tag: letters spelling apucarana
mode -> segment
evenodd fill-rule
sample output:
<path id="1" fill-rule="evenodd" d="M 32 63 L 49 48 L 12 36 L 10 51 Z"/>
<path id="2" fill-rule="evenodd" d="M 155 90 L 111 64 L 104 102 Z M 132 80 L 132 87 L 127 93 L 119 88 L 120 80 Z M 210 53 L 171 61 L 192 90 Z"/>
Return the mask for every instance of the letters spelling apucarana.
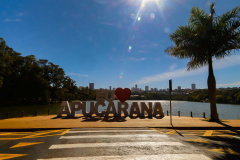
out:
<path id="1" fill-rule="evenodd" d="M 96 95 L 96 102 L 90 102 L 90 110 L 88 113 L 87 110 L 86 101 L 83 102 L 79 101 L 73 101 L 70 107 L 68 101 L 63 101 L 61 105 L 60 110 L 57 117 L 62 117 L 63 114 L 67 115 L 67 117 L 75 117 L 76 110 L 77 111 L 78 111 L 82 110 L 82 114 L 87 117 L 91 117 L 94 113 L 97 116 L 104 117 L 108 117 L 110 113 L 114 115 L 112 116 L 119 117 L 123 116 L 126 117 L 128 116 L 133 117 L 146 117 L 144 116 L 151 117 L 164 117 L 164 114 L 160 102 L 156 102 L 153 104 L 152 102 L 148 102 L 148 106 L 145 102 L 140 102 L 140 108 L 137 102 L 133 102 L 130 108 L 130 113 L 128 113 L 128 109 L 129 105 L 127 102 L 121 103 L 123 102 L 118 102 L 117 111 L 116 110 L 115 105 L 113 101 L 115 96 L 113 91 L 110 99 L 108 96 L 108 91 L 106 90 L 97 90 Z M 104 110 L 101 112 L 98 111 L 99 106 L 105 107 L 106 106 L 105 101 L 108 101 L 108 105 L 106 111 Z M 147 115 L 144 114 L 146 113 Z"/>

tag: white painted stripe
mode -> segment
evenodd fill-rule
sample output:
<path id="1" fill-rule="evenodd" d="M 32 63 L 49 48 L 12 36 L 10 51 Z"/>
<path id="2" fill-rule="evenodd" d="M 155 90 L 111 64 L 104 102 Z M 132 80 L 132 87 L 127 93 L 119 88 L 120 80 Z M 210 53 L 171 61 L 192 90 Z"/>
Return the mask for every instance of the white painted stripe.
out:
<path id="1" fill-rule="evenodd" d="M 75 131 L 82 130 L 82 131 L 87 130 L 136 130 L 134 129 L 139 130 L 141 130 L 139 129 L 144 130 L 151 130 L 147 127 L 143 128 L 135 127 L 137 128 L 123 128 L 119 127 L 121 128 L 72 128 L 71 131 Z"/>
<path id="2" fill-rule="evenodd" d="M 235 138 L 240 139 L 240 137 L 238 136 L 232 136 Z"/>
<path id="3" fill-rule="evenodd" d="M 136 138 L 140 137 L 143 138 L 158 137 L 164 138 L 168 138 L 168 136 L 167 135 L 155 134 L 132 134 L 128 135 L 89 135 L 73 136 L 61 136 L 60 139 L 74 139 L 89 138 L 133 138 L 131 137 Z"/>
<path id="4" fill-rule="evenodd" d="M 157 132 L 154 130 L 96 130 L 94 131 L 69 131 L 66 133 L 82 133 L 97 132 Z"/>
<path id="5" fill-rule="evenodd" d="M 40 160 L 92 160 L 90 159 L 99 160 L 105 160 L 109 159 L 114 160 L 147 160 L 151 159 L 162 160 L 172 159 L 173 160 L 184 160 L 188 159 L 197 160 L 212 160 L 206 156 L 202 154 L 161 154 L 159 155 L 130 155 L 118 156 L 120 155 L 112 156 L 97 156 L 79 157 L 70 157 L 60 158 L 42 159 L 37 159 Z"/>
<path id="6" fill-rule="evenodd" d="M 140 146 L 185 146 L 182 143 L 178 142 L 119 142 L 117 143 L 87 143 L 69 144 L 59 144 L 53 145 L 48 149 L 59 149 L 74 148 L 78 148 L 95 147 L 117 147 L 128 146 L 126 147 L 133 146 L 133 147 Z"/>

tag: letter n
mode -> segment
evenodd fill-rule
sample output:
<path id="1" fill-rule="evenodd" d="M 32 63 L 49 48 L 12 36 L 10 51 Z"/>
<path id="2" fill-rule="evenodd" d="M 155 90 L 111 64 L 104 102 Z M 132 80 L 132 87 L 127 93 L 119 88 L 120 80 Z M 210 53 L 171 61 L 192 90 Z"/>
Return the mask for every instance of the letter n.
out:
<path id="1" fill-rule="evenodd" d="M 149 102 L 148 105 L 148 107 L 145 102 L 140 102 L 141 108 L 141 117 L 145 117 L 145 111 L 150 119 L 151 116 L 152 118 L 152 102 Z"/>
<path id="2" fill-rule="evenodd" d="M 130 115 L 128 115 L 132 118 L 133 118 L 133 114 L 137 114 L 137 117 L 140 117 L 140 112 L 139 107 L 137 102 L 133 102 L 130 109 Z"/>

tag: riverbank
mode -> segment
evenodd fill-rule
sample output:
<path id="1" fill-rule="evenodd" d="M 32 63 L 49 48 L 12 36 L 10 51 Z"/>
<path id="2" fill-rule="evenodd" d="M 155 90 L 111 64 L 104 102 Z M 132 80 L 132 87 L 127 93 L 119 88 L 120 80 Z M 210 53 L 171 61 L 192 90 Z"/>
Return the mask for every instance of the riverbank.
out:
<path id="1" fill-rule="evenodd" d="M 4 131 L 11 130 L 26 130 L 33 129 L 31 130 L 42 129 L 57 129 L 62 128 L 60 129 L 69 128 L 112 128 L 141 127 L 164 128 L 187 129 L 222 129 L 220 130 L 229 129 L 240 129 L 240 120 L 223 120 L 222 123 L 211 122 L 207 122 L 204 118 L 198 118 L 184 117 L 172 116 L 172 126 L 170 123 L 170 116 L 166 116 L 161 119 L 156 118 L 148 119 L 149 118 L 142 119 L 138 118 L 134 119 L 128 118 L 130 117 L 124 118 L 117 118 L 111 117 L 107 118 L 101 117 L 103 118 L 96 117 L 90 118 L 86 118 L 79 114 L 75 117 L 77 118 L 69 119 L 64 117 L 62 118 L 57 118 L 56 115 L 42 116 L 33 117 L 13 118 L 8 119 L 0 120 L 0 130 Z"/>
<path id="2" fill-rule="evenodd" d="M 50 115 L 54 115 L 58 114 L 61 104 L 49 104 L 51 105 L 47 105 L 25 106 L 4 107 L 0 107 L 0 119 L 6 119 L 7 117 L 7 112 L 8 114 L 8 118 L 13 118 L 22 117 L 22 113 L 23 113 L 23 117 L 29 116 L 33 116 L 38 115 L 48 115 L 48 109 Z M 172 115 L 176 116 L 180 115 L 181 116 L 191 117 L 191 112 L 193 117 L 204 117 L 204 112 L 206 118 L 210 118 L 210 104 L 208 103 L 197 102 L 179 101 L 172 101 Z M 217 107 L 220 120 L 221 119 L 230 119 L 235 120 L 240 119 L 240 105 L 218 104 Z M 134 102 L 139 102 L 137 103 L 143 102 L 147 103 L 152 102 L 152 103 L 156 102 L 160 102 L 163 109 L 165 116 L 168 112 L 169 114 L 170 109 L 169 107 L 170 105 L 168 100 L 127 100 L 126 102 L 130 105 Z M 100 111 L 107 108 L 105 107 L 99 107 L 99 111 L 102 112 Z M 115 106 L 117 106 L 118 100 L 114 100 Z M 90 101 L 87 101 L 87 106 L 90 106 Z M 87 108 L 88 112 L 91 108 Z M 80 113 L 76 112 L 81 115 L 81 111 Z M 107 101 L 106 104 L 107 106 Z"/>
<path id="3" fill-rule="evenodd" d="M 0 107 L 0 119 L 13 118 L 26 117 L 38 115 L 54 115 L 58 113 L 59 109 L 61 104 L 48 104 L 46 105 L 35 105 L 17 106 L 12 106 Z"/>

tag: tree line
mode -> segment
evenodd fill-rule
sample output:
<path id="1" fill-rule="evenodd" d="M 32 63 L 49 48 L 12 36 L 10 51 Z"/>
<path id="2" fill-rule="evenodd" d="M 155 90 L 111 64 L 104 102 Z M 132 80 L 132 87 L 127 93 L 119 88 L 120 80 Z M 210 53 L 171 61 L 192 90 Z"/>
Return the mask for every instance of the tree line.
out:
<path id="1" fill-rule="evenodd" d="M 200 89 L 198 90 L 190 92 L 192 93 L 186 94 L 181 94 L 183 93 L 171 95 L 171 99 L 174 100 L 188 101 L 197 102 L 209 102 L 209 93 L 207 89 Z M 234 104 L 240 104 L 240 89 L 238 88 L 234 89 L 222 90 L 217 90 L 216 95 L 216 101 L 217 103 Z M 151 93 L 145 92 L 133 92 L 134 95 L 136 95 L 129 98 L 131 100 L 169 100 L 170 98 L 169 94 L 164 93 L 150 92 Z"/>
<path id="2" fill-rule="evenodd" d="M 84 100 L 95 99 L 95 92 L 88 89 L 88 87 L 77 87 L 74 80 L 73 80 L 68 76 L 66 76 L 64 70 L 57 65 L 54 64 L 45 59 L 36 59 L 35 55 L 22 56 L 21 53 L 15 51 L 7 45 L 3 38 L 0 38 L 0 102 L 1 100 L 0 106 L 9 105 L 17 105 L 40 104 L 57 103 L 66 100 Z"/>
<path id="3" fill-rule="evenodd" d="M 13 105 L 43 104 L 54 103 L 58 103 L 64 100 L 70 101 L 77 100 L 96 100 L 96 92 L 93 90 L 91 90 L 87 87 L 77 87 L 75 81 L 68 76 L 66 76 L 64 70 L 57 65 L 54 64 L 45 59 L 39 59 L 38 61 L 34 55 L 22 56 L 21 53 L 15 51 L 7 45 L 3 38 L 0 38 L 0 106 Z M 216 95 L 216 103 L 240 104 L 240 89 L 232 89 L 230 90 L 217 90 Z M 208 90 L 196 90 L 187 95 L 183 94 L 172 95 L 172 100 L 179 100 L 200 102 L 209 100 L 209 94 Z M 132 95 L 138 95 L 128 98 L 131 100 L 168 100 L 170 95 L 162 93 L 133 92 Z"/>
<path id="4" fill-rule="evenodd" d="M 221 90 L 217 90 L 216 93 L 216 102 L 218 103 L 235 104 L 240 104 L 240 89 L 238 88 L 235 89 Z M 207 101 L 209 99 L 208 90 L 198 90 L 193 92 L 188 95 L 188 100 L 190 101 L 194 101 L 198 102 L 203 101 Z"/>

